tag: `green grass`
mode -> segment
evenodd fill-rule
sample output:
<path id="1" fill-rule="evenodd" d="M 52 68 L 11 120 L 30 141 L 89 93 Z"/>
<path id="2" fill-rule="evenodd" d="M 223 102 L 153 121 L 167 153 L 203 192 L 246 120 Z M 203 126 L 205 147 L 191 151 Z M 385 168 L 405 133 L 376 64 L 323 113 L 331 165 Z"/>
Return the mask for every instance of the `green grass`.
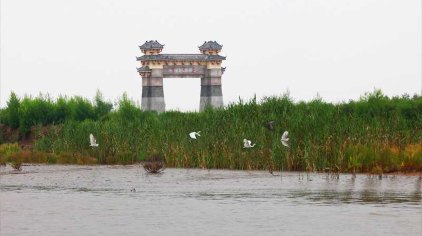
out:
<path id="1" fill-rule="evenodd" d="M 268 97 L 259 102 L 254 98 L 248 101 L 240 101 L 223 109 L 211 109 L 198 113 L 186 113 L 171 111 L 158 114 L 154 112 L 144 112 L 124 95 L 116 108 L 99 118 L 80 119 L 68 118 L 50 128 L 48 134 L 37 139 L 34 145 L 34 151 L 64 155 L 96 158 L 97 163 L 108 164 L 131 164 L 156 154 L 165 157 L 168 167 L 200 168 L 259 169 L 280 169 L 294 171 L 310 170 L 321 171 L 325 168 L 338 168 L 343 172 L 370 172 L 381 168 L 383 172 L 404 171 L 422 171 L 422 96 L 404 96 L 390 98 L 377 91 L 363 95 L 360 100 L 334 104 L 328 103 L 318 98 L 308 102 L 295 102 L 287 95 L 279 97 Z M 291 148 L 286 148 L 280 144 L 281 135 L 285 130 L 289 131 Z M 253 149 L 242 149 L 242 141 L 245 137 L 258 144 Z M 94 133 L 100 148 L 89 148 L 89 133 Z M 201 137 L 192 141 L 187 134 L 192 131 L 201 131 Z M 276 121 L 275 131 L 268 131 L 264 125 L 271 120 Z"/>

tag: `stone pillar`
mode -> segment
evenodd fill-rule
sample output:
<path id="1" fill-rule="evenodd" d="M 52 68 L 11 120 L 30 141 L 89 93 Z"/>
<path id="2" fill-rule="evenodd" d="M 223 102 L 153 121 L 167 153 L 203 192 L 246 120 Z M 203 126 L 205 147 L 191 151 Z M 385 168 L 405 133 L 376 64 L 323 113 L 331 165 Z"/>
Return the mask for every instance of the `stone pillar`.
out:
<path id="1" fill-rule="evenodd" d="M 201 78 L 201 87 L 200 102 L 200 106 L 199 110 L 202 111 L 208 106 L 219 108 L 217 107 L 223 107 L 223 102 L 221 77 L 222 73 L 221 68 L 217 68 L 219 69 L 208 69 L 207 68 L 205 77 Z"/>
<path id="2" fill-rule="evenodd" d="M 152 69 L 151 76 L 146 78 L 142 78 L 142 99 L 141 106 L 142 110 L 151 111 L 164 112 L 165 110 L 164 92 L 163 87 L 163 80 L 162 69 Z"/>

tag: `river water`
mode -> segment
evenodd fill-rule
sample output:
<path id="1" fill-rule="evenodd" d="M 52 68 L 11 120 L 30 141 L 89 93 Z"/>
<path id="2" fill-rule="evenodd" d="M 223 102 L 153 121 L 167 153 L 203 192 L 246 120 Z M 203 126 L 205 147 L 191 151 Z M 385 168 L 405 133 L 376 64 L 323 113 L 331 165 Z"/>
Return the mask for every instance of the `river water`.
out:
<path id="1" fill-rule="evenodd" d="M 0 235 L 181 235 L 360 235 L 422 235 L 422 200 L 421 191 L 422 181 L 416 176 L 388 176 L 381 179 L 358 174 L 354 180 L 351 175 L 343 174 L 337 180 L 322 174 L 310 174 L 308 179 L 305 173 L 301 179 L 298 173 L 283 172 L 281 176 L 274 176 L 264 171 L 247 171 L 180 169 L 167 169 L 161 175 L 147 175 L 140 166 L 85 166 L 63 165 L 41 165 L 37 166 L 24 166 L 22 174 L 14 174 L 9 167 L 2 167 L 0 175 Z"/>

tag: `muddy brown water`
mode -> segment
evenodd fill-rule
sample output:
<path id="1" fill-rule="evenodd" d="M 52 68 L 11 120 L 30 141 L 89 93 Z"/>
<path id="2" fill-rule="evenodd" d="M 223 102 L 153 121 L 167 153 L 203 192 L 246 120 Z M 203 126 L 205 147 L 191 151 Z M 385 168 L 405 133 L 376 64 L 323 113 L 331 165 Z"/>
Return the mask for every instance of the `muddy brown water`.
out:
<path id="1" fill-rule="evenodd" d="M 162 175 L 147 175 L 140 166 L 83 166 L 61 165 L 41 165 L 37 166 L 24 166 L 21 174 L 14 174 L 9 167 L 2 167 L 0 175 L 0 235 L 243 235 L 422 235 L 422 200 L 421 191 L 422 181 L 416 176 L 388 176 L 380 179 L 358 174 L 354 180 L 351 175 L 343 174 L 337 179 L 327 178 L 326 174 L 309 174 L 309 181 L 305 173 L 302 180 L 298 173 L 283 172 L 281 176 L 273 176 L 264 171 L 242 171 L 186 169 L 166 169 Z"/>

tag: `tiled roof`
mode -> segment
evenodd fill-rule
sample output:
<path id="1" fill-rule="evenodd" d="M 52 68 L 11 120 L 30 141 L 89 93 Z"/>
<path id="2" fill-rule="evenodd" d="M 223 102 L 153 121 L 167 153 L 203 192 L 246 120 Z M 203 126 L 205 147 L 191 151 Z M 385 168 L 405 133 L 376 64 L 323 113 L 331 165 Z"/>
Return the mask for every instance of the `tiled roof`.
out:
<path id="1" fill-rule="evenodd" d="M 161 49 L 165 46 L 161 44 L 156 40 L 150 40 L 152 41 L 147 41 L 142 45 L 138 47 L 142 50 L 154 49 Z"/>
<path id="2" fill-rule="evenodd" d="M 222 45 L 219 44 L 215 41 L 207 41 L 209 42 L 205 41 L 203 45 L 199 46 L 199 49 L 202 50 L 220 50 L 222 49 Z"/>
<path id="3" fill-rule="evenodd" d="M 147 66 L 141 66 L 143 67 L 137 68 L 137 72 L 151 72 L 151 69 Z"/>
<path id="4" fill-rule="evenodd" d="M 209 61 L 220 60 L 224 60 L 227 58 L 219 55 L 193 54 L 159 54 L 157 55 L 144 55 L 140 57 L 137 57 L 137 61 L 149 61 L 154 60 L 173 61 Z"/>

